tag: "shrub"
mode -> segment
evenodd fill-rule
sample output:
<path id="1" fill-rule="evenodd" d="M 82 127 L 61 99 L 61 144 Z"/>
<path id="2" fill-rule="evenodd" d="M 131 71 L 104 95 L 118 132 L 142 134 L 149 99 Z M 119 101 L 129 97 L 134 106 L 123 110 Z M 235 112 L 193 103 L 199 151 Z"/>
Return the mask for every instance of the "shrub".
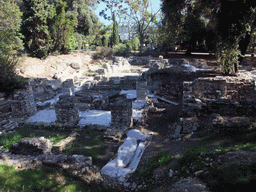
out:
<path id="1" fill-rule="evenodd" d="M 112 56 L 113 54 L 113 52 L 111 48 L 109 47 L 97 47 L 96 49 L 96 53 L 94 54 L 94 58 L 97 59 L 102 59 L 106 57 L 107 57 L 107 58 Z"/>
<path id="2" fill-rule="evenodd" d="M 217 45 L 217 49 L 216 53 L 217 61 L 218 65 L 221 67 L 222 71 L 226 74 L 230 74 L 235 72 L 234 66 L 237 66 L 238 68 L 239 60 L 239 55 L 241 55 L 239 50 L 238 49 L 238 44 L 234 45 L 231 45 L 227 43 L 223 42 L 222 42 Z"/>
<path id="3" fill-rule="evenodd" d="M 78 45 L 74 48 L 78 48 L 76 49 L 81 50 L 84 40 L 84 36 L 83 35 L 76 32 L 75 34 L 74 32 L 74 36 L 76 40 L 77 44 Z"/>
<path id="4" fill-rule="evenodd" d="M 1 67 L 0 74 L 0 90 L 4 92 L 8 92 L 9 93 L 13 91 L 14 89 L 25 88 L 26 83 L 25 80 L 20 77 L 17 76 L 15 72 L 15 68 L 18 62 L 17 58 L 7 53 L 5 54 L 0 54 L 0 69 Z"/>
<path id="5" fill-rule="evenodd" d="M 130 51 L 129 46 L 128 46 L 124 44 L 117 44 L 119 45 L 115 45 L 113 48 L 114 55 L 119 56 L 128 56 L 130 55 Z"/>

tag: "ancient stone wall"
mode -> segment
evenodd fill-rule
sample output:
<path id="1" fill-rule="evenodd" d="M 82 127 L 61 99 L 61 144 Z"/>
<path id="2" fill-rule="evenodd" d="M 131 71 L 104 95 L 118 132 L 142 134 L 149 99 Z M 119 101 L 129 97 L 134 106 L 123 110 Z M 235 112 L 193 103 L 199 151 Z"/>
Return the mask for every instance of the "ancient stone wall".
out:
<path id="1" fill-rule="evenodd" d="M 36 105 L 35 104 L 33 91 L 31 86 L 29 86 L 25 89 L 18 89 L 14 90 L 13 95 L 13 100 L 10 101 L 10 103 L 12 114 L 13 117 L 17 117 L 30 116 L 36 113 L 37 111 Z"/>
<path id="2" fill-rule="evenodd" d="M 206 114 L 217 113 L 221 115 L 228 116 L 245 116 L 243 115 L 250 116 L 255 116 L 256 110 L 256 101 L 254 100 L 244 100 L 239 102 L 229 99 L 221 99 L 217 100 L 214 100 L 206 101 L 206 104 L 204 108 L 202 109 Z"/>
<path id="3" fill-rule="evenodd" d="M 0 121 L 8 118 L 11 114 L 11 106 L 9 101 L 3 101 L 1 102 L 0 103 Z"/>
<path id="4" fill-rule="evenodd" d="M 194 94 L 198 94 L 198 96 L 212 99 L 220 97 L 227 97 L 235 100 L 254 99 L 256 94 L 255 87 L 255 82 L 253 78 L 243 78 L 226 76 L 218 76 L 214 77 L 209 77 L 199 78 L 193 81 L 192 90 Z"/>
<path id="5" fill-rule="evenodd" d="M 112 125 L 118 125 L 116 126 L 122 125 L 126 126 L 131 127 L 133 123 L 132 114 L 132 102 L 124 100 L 125 99 L 121 99 L 114 103 L 113 103 L 110 105 L 111 109 L 111 121 Z"/>
<path id="6" fill-rule="evenodd" d="M 62 95 L 59 97 L 59 101 L 55 104 L 55 109 L 57 120 L 58 122 L 65 123 L 78 123 L 79 119 L 79 115 L 78 102 L 76 97 L 67 95 Z"/>
<path id="7" fill-rule="evenodd" d="M 136 82 L 137 99 L 138 100 L 146 100 L 147 98 L 147 81 L 143 79 L 138 79 Z"/>

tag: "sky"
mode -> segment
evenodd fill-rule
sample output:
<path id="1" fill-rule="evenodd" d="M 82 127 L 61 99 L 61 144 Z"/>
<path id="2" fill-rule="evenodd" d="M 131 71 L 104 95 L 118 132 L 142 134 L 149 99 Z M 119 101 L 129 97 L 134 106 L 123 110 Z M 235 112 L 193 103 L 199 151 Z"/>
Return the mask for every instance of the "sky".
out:
<path id="1" fill-rule="evenodd" d="M 99 17 L 100 21 L 104 23 L 105 25 L 109 25 L 113 22 L 104 19 L 104 17 L 99 16 L 99 14 L 101 11 L 101 10 L 105 9 L 106 5 L 105 3 L 101 3 L 97 6 L 96 10 L 93 10 L 95 14 Z M 159 10 L 160 8 L 160 2 L 161 4 L 160 0 L 151 0 L 152 4 L 152 8 L 153 12 L 155 12 Z M 107 15 L 110 15 L 110 11 L 106 12 L 109 14 Z"/>

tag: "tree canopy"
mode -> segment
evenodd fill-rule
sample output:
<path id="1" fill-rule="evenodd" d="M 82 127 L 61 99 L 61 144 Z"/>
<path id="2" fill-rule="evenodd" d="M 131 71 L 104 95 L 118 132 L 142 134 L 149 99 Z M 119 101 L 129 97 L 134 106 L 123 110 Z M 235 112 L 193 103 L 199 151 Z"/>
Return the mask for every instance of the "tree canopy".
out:
<path id="1" fill-rule="evenodd" d="M 171 0 L 162 0 L 162 10 L 164 14 L 163 23 L 166 30 L 171 30 L 171 36 L 174 37 L 171 43 L 173 44 L 181 42 L 187 42 L 188 49 L 189 51 L 198 44 L 203 43 L 209 51 L 215 52 L 218 58 L 219 62 L 223 68 L 225 73 L 230 73 L 236 69 L 233 70 L 231 65 L 235 64 L 235 69 L 238 62 L 236 59 L 232 61 L 233 56 L 240 53 L 245 54 L 247 48 L 251 38 L 252 33 L 255 28 L 256 6 L 256 1 L 252 0 L 238 0 L 234 1 L 226 0 L 183 0 L 179 1 Z M 228 53 L 223 53 L 228 50 Z"/>

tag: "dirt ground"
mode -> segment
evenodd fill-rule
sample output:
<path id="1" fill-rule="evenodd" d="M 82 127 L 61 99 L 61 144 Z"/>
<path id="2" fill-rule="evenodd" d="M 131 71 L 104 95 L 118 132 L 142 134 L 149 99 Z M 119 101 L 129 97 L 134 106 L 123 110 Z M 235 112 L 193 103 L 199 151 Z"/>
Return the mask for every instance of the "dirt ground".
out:
<path id="1" fill-rule="evenodd" d="M 92 54 L 82 53 L 84 52 L 79 53 L 80 52 L 77 53 L 62 55 L 49 56 L 45 59 L 41 59 L 33 57 L 27 56 L 20 57 L 20 64 L 15 68 L 21 71 L 22 72 L 18 74 L 21 76 L 27 78 L 27 77 L 40 78 L 46 78 L 49 80 L 53 80 L 52 76 L 58 71 L 52 67 L 56 64 L 60 63 L 64 63 L 68 61 L 73 61 L 69 58 L 80 57 L 82 60 L 83 64 L 79 70 L 82 71 L 87 71 L 91 65 L 96 65 L 99 63 L 98 61 L 93 59 Z M 42 65 L 46 69 L 43 73 L 37 74 L 35 74 L 31 73 L 29 69 L 30 69 L 31 65 Z M 72 73 L 78 70 L 68 67 L 68 72 Z"/>

